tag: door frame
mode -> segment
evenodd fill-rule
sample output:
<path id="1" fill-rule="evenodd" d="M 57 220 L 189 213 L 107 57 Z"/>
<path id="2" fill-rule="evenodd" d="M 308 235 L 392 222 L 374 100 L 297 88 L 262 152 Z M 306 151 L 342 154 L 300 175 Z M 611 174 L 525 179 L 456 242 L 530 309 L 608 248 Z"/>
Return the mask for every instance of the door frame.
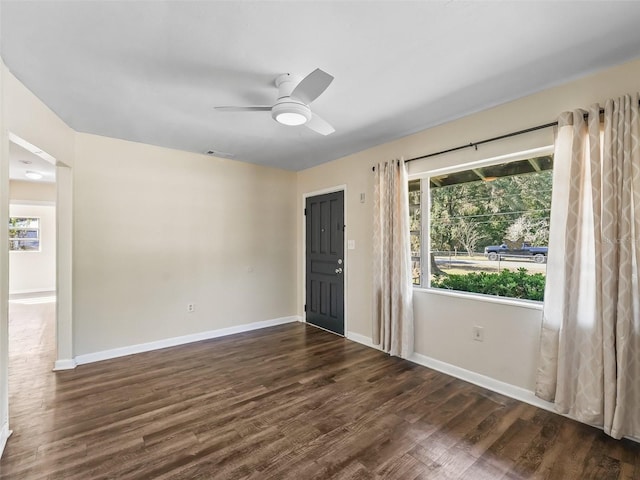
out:
<path id="1" fill-rule="evenodd" d="M 303 323 L 307 323 L 304 308 L 306 300 L 306 222 L 304 218 L 304 211 L 307 198 L 330 193 L 343 192 L 343 205 L 344 223 L 346 227 L 344 231 L 345 234 L 343 239 L 344 245 L 344 265 L 345 265 L 343 277 L 344 288 L 343 303 L 344 338 L 348 338 L 349 331 L 348 328 L 348 311 L 347 307 L 348 301 L 348 280 L 349 272 L 348 253 L 347 244 L 348 246 L 347 233 L 349 230 L 349 224 L 347 214 L 347 185 L 344 184 L 304 193 L 303 192 L 302 199 L 301 216 L 302 220 L 301 253 L 301 266 L 302 276 L 301 281 L 302 285 L 301 294 L 301 318 Z"/>

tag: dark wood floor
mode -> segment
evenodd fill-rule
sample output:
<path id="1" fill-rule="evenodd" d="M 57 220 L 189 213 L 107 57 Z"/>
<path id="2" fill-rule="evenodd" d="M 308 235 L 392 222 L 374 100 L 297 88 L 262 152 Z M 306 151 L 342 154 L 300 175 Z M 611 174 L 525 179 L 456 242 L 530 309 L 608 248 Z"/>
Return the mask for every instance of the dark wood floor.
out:
<path id="1" fill-rule="evenodd" d="M 292 324 L 78 367 L 75 371 L 52 373 L 53 304 L 10 306 L 11 425 L 14 431 L 0 463 L 1 479 L 247 479 L 253 480 L 280 479 L 544 479 L 640 479 L 640 444 L 609 439 L 600 431 L 379 352 L 303 324 Z"/>

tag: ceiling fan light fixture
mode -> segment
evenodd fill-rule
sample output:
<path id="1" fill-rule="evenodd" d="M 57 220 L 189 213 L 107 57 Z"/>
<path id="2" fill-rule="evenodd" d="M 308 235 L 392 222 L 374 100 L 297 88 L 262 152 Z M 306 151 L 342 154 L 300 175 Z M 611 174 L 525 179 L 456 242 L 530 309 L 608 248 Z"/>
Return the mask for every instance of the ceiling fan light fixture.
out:
<path id="1" fill-rule="evenodd" d="M 34 180 L 38 180 L 42 178 L 43 176 L 41 173 L 33 171 L 26 171 L 25 176 L 30 179 Z"/>
<path id="2" fill-rule="evenodd" d="M 276 104 L 272 109 L 272 116 L 278 123 L 289 126 L 296 126 L 305 124 L 310 120 L 311 116 L 310 109 L 305 105 L 300 103 L 287 101 Z"/>
<path id="3" fill-rule="evenodd" d="M 302 125 L 308 121 L 305 116 L 299 113 L 295 112 L 283 112 L 278 114 L 275 119 L 280 123 L 284 125 L 292 126 Z"/>

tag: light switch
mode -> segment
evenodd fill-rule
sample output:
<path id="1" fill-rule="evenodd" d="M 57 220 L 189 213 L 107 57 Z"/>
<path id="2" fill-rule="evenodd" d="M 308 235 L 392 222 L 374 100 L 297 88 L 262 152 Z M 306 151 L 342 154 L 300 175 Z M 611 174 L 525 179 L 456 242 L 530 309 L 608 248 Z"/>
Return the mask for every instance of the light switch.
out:
<path id="1" fill-rule="evenodd" d="M 348 249 L 351 250 L 355 249 L 355 240 L 348 240 Z"/>

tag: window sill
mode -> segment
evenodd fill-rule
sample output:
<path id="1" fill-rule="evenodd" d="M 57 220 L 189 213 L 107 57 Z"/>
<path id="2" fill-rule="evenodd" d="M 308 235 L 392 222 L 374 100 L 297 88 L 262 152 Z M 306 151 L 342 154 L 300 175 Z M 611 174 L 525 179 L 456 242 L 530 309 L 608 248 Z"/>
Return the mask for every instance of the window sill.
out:
<path id="1" fill-rule="evenodd" d="M 482 294 L 458 291 L 437 288 L 413 287 L 414 292 L 418 292 L 452 297 L 470 300 L 514 306 L 536 310 L 543 310 L 543 302 L 495 296 Z"/>

